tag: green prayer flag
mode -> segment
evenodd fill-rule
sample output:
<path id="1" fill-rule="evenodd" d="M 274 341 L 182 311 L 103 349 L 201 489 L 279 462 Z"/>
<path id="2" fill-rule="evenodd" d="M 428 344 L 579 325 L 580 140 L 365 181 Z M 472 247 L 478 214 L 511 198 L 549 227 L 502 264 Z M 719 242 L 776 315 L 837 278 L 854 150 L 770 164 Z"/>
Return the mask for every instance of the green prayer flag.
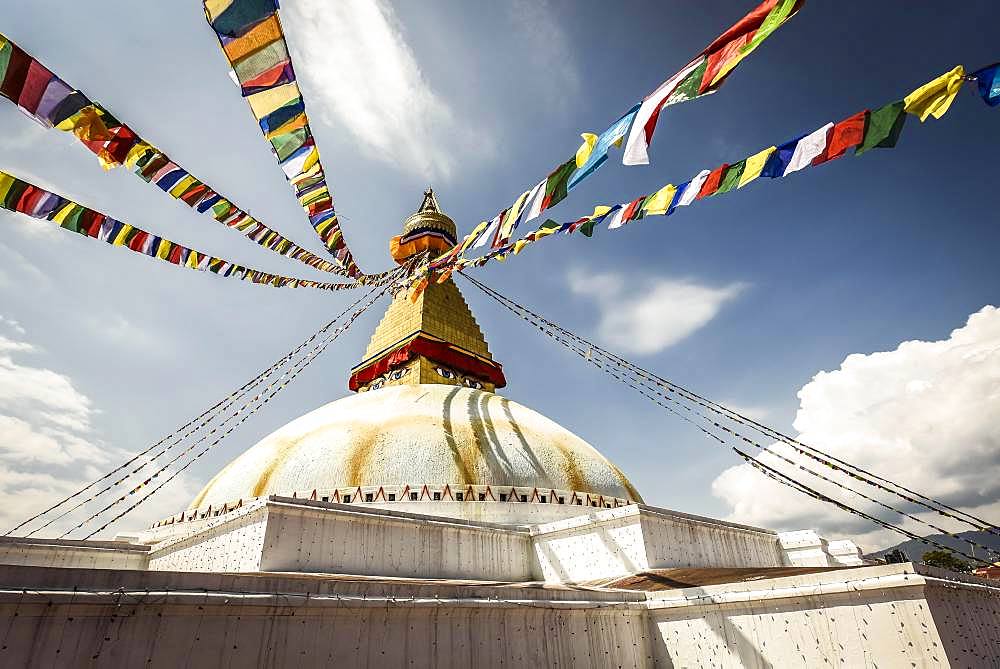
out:
<path id="1" fill-rule="evenodd" d="M 903 110 L 905 105 L 904 101 L 900 100 L 886 105 L 870 113 L 867 117 L 864 136 L 862 143 L 855 151 L 855 155 L 860 155 L 873 148 L 893 148 L 897 143 L 907 116 Z"/>
<path id="2" fill-rule="evenodd" d="M 79 228 L 83 216 L 87 210 L 82 205 L 74 204 L 71 212 L 65 216 L 60 224 L 60 227 L 77 233 L 81 233 L 80 226 Z"/>
<path id="3" fill-rule="evenodd" d="M 756 32 L 751 42 L 742 48 L 743 53 L 747 53 L 753 50 L 782 24 L 789 16 L 792 10 L 796 4 L 797 0 L 781 0 L 778 5 L 773 8 L 765 18 L 761 25 Z"/>
<path id="4" fill-rule="evenodd" d="M 0 46 L 0 84 L 4 80 L 9 63 L 10 57 L 13 49 L 10 42 L 5 40 L 7 39 L 0 35 L 0 39 L 3 43 Z"/>
<path id="5" fill-rule="evenodd" d="M 699 91 L 708 63 L 708 58 L 703 58 L 701 63 L 691 72 L 682 81 L 670 95 L 666 104 L 669 105 L 686 101 L 694 98 L 699 95 Z"/>
<path id="6" fill-rule="evenodd" d="M 303 146 L 307 139 L 307 132 L 306 128 L 301 128 L 288 133 L 272 138 L 270 141 L 276 153 L 279 163 L 285 160 Z"/>
<path id="7" fill-rule="evenodd" d="M 12 211 L 16 211 L 16 206 L 21 197 L 29 185 L 25 182 L 19 179 L 15 179 L 4 196 L 3 207 Z"/>
<path id="8" fill-rule="evenodd" d="M 576 169 L 576 158 L 574 156 L 551 173 L 546 180 L 545 193 L 544 208 L 548 208 L 555 205 L 567 196 L 567 186 L 569 178 Z"/>
<path id="9" fill-rule="evenodd" d="M 715 191 L 714 195 L 726 193 L 736 188 L 743 173 L 746 165 L 746 158 L 738 163 L 729 167 L 725 173 L 719 188 Z"/>

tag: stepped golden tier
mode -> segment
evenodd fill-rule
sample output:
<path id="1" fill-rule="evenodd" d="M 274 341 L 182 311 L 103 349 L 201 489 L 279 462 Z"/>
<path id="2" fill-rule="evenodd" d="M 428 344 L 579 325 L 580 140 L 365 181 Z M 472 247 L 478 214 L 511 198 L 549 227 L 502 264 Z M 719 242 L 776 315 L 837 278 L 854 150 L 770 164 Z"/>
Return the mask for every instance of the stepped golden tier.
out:
<path id="1" fill-rule="evenodd" d="M 580 513 L 566 507 L 614 508 L 643 500 L 622 472 L 583 439 L 535 411 L 493 392 L 505 384 L 501 365 L 492 358 L 486 339 L 456 284 L 450 279 L 432 283 L 413 301 L 403 290 L 394 297 L 371 339 L 361 363 L 353 369 L 348 386 L 358 394 L 329 403 L 280 428 L 228 464 L 196 495 L 186 517 L 203 518 L 267 495 L 378 505 L 420 503 L 420 513 L 477 518 L 551 519 Z M 425 251 L 438 252 L 454 244 L 455 223 L 440 210 L 435 196 L 429 189 L 417 211 L 405 221 L 403 234 L 390 241 L 390 251 L 400 264 Z M 498 502 L 525 503 L 538 506 L 496 508 Z"/>

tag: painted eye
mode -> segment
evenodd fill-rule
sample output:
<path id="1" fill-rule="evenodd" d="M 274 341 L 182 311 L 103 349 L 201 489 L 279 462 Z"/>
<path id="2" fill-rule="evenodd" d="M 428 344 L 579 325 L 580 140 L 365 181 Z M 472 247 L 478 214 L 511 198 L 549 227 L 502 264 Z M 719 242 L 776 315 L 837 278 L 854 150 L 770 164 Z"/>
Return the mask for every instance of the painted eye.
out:
<path id="1" fill-rule="evenodd" d="M 440 367 L 436 367 L 435 370 L 438 374 L 444 378 L 449 379 L 454 379 L 458 376 L 454 372 L 448 369 Z"/>
<path id="2" fill-rule="evenodd" d="M 475 379 L 466 376 L 463 380 L 465 386 L 475 389 L 482 389 L 482 383 Z"/>
<path id="3" fill-rule="evenodd" d="M 392 371 L 389 375 L 389 380 L 396 380 L 400 379 L 407 374 L 408 370 L 407 368 L 403 368 Z"/>
<path id="4" fill-rule="evenodd" d="M 383 386 L 385 381 L 384 378 L 379 378 L 371 383 L 369 387 L 370 390 L 375 390 L 379 389 Z"/>

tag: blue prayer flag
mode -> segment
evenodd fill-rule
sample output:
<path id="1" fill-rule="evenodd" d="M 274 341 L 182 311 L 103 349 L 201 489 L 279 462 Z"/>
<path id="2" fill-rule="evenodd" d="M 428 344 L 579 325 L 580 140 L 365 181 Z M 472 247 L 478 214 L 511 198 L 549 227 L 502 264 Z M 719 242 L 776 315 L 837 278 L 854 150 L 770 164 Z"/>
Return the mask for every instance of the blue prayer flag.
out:
<path id="1" fill-rule="evenodd" d="M 994 107 L 1000 105 L 1000 62 L 979 70 L 972 75 L 977 81 L 979 94 L 989 106 Z"/>

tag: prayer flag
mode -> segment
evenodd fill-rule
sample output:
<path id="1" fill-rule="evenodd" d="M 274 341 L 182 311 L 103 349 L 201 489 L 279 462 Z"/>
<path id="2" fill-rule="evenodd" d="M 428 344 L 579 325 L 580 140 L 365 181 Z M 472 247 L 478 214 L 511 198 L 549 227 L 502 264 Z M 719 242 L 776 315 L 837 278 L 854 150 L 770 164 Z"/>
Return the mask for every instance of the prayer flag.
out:
<path id="1" fill-rule="evenodd" d="M 829 123 L 802 138 L 797 144 L 794 152 L 782 176 L 786 176 L 811 165 L 813 160 L 823 152 L 827 144 L 829 134 L 835 124 Z"/>
<path id="2" fill-rule="evenodd" d="M 759 177 L 768 159 L 773 152 L 776 151 L 776 147 L 772 146 L 745 159 L 745 166 L 737 187 L 742 188 Z"/>
<path id="3" fill-rule="evenodd" d="M 215 31 L 219 34 L 234 38 L 243 35 L 248 29 L 277 11 L 277 0 L 205 0 L 205 7 L 206 15 Z"/>
<path id="4" fill-rule="evenodd" d="M 798 143 L 804 136 L 789 141 L 780 145 L 772 152 L 765 165 L 760 175 L 771 178 L 777 178 L 782 176 L 791 160 Z"/>
<path id="5" fill-rule="evenodd" d="M 991 108 L 1000 105 L 1000 62 L 977 71 L 971 75 L 977 82 L 978 93 Z"/>
<path id="6" fill-rule="evenodd" d="M 641 105 L 637 104 L 602 133 L 596 140 L 586 160 L 582 165 L 577 161 L 577 169 L 570 178 L 567 188 L 572 189 L 582 180 L 598 169 L 607 159 L 607 155 L 612 145 L 620 145 L 628 130 L 631 123 L 639 109 Z"/>
<path id="7" fill-rule="evenodd" d="M 863 141 L 866 122 L 869 114 L 869 110 L 863 110 L 835 124 L 830 133 L 827 145 L 823 152 L 813 160 L 812 164 L 816 166 L 828 161 L 842 157 L 849 148 L 857 147 Z"/>
<path id="8" fill-rule="evenodd" d="M 729 167 L 729 163 L 725 163 L 711 171 L 703 183 L 701 189 L 697 195 L 697 199 L 701 199 L 714 195 L 720 185 L 723 176 L 725 172 Z"/>
<path id="9" fill-rule="evenodd" d="M 867 115 L 863 141 L 855 151 L 855 155 L 861 155 L 873 148 L 893 148 L 897 143 L 907 117 L 904 111 L 904 101 L 896 101 L 873 111 Z"/>
<path id="10" fill-rule="evenodd" d="M 501 215 L 498 215 L 491 220 L 488 225 L 482 233 L 477 241 L 473 244 L 473 248 L 481 248 L 487 245 L 494 236 L 499 226 Z"/>
<path id="11" fill-rule="evenodd" d="M 625 146 L 623 157 L 623 164 L 628 165 L 648 164 L 648 146 L 651 141 L 658 119 L 659 113 L 664 104 L 677 87 L 688 75 L 702 64 L 703 57 L 699 56 L 663 83 L 644 99 L 636 113 Z"/>
<path id="12" fill-rule="evenodd" d="M 664 215 L 671 206 L 678 188 L 672 185 L 665 186 L 650 197 L 643 203 L 642 208 L 644 215 Z"/>
<path id="13" fill-rule="evenodd" d="M 746 163 L 746 159 L 729 167 L 725 172 L 716 194 L 721 194 L 726 193 L 736 188 L 745 169 Z"/>
<path id="14" fill-rule="evenodd" d="M 598 139 L 598 135 L 591 133 L 582 133 L 581 136 L 584 141 L 576 153 L 576 167 L 581 168 L 588 160 Z"/>
<path id="15" fill-rule="evenodd" d="M 677 206 L 688 206 L 698 197 L 705 182 L 712 173 L 708 170 L 703 170 L 686 185 L 687 186 L 678 198 Z"/>
<path id="16" fill-rule="evenodd" d="M 918 116 L 923 123 L 930 115 L 940 119 L 947 112 L 958 93 L 965 79 L 965 74 L 963 66 L 959 65 L 952 70 L 923 85 L 904 98 L 904 111 Z"/>
<path id="17" fill-rule="evenodd" d="M 765 0 L 715 40 L 682 69 L 645 98 L 640 107 L 630 130 L 623 157 L 623 163 L 627 165 L 648 164 L 648 146 L 651 141 L 661 110 L 669 103 L 681 102 L 716 90 L 730 72 L 764 40 L 793 15 L 802 4 L 802 0 Z M 700 79 L 687 79 L 697 70 L 703 73 Z M 696 95 L 692 95 L 695 81 L 699 82 Z"/>

